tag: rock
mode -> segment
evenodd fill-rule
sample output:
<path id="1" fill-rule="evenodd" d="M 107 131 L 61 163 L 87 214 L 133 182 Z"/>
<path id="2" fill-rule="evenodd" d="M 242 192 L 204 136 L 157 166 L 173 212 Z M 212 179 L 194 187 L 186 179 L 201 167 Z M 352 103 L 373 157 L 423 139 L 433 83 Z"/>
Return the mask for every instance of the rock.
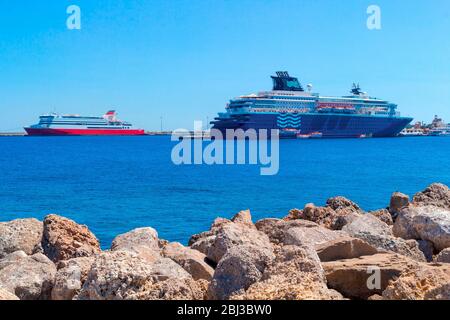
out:
<path id="1" fill-rule="evenodd" d="M 303 210 L 295 209 L 291 209 L 286 217 L 283 218 L 283 220 L 288 221 L 300 219 L 302 219 L 303 214 Z"/>
<path id="2" fill-rule="evenodd" d="M 159 251 L 158 233 L 155 229 L 148 227 L 142 228 L 135 229 L 127 233 L 117 236 L 113 241 L 111 247 L 113 251 L 125 248 L 133 248 L 137 246 L 145 246 L 151 248 L 156 251 Z"/>
<path id="3" fill-rule="evenodd" d="M 272 253 L 265 249 L 251 245 L 247 245 L 236 246 L 229 249 L 220 261 L 215 271 L 213 279 L 209 287 L 208 294 L 210 299 L 219 300 L 225 300 L 234 294 L 242 294 L 251 285 L 261 279 L 263 273 L 265 269 L 275 257 Z"/>
<path id="4" fill-rule="evenodd" d="M 427 240 L 432 242 L 436 251 L 441 251 L 446 248 L 450 247 L 450 211 L 448 210 L 433 206 L 417 207 L 411 206 L 401 211 L 394 225 L 393 229 L 394 235 L 406 239 Z"/>
<path id="5" fill-rule="evenodd" d="M 393 237 L 391 228 L 385 223 L 373 216 L 374 215 L 367 214 L 344 227 L 343 230 L 352 237 L 361 239 L 376 248 L 381 250 L 385 250 L 395 252 L 418 261 L 426 261 L 425 257 L 418 247 L 418 244 L 414 241 L 409 242 L 404 240 L 404 239 Z"/>
<path id="6" fill-rule="evenodd" d="M 314 249 L 310 247 L 290 246 L 285 246 L 277 249 L 276 258 L 270 266 L 266 268 L 261 279 L 253 284 L 243 293 L 241 292 L 232 296 L 231 299 L 236 300 L 339 300 L 343 299 L 342 295 L 335 291 L 328 289 L 323 269 L 322 269 L 319 258 Z"/>
<path id="7" fill-rule="evenodd" d="M 101 252 L 99 242 L 96 237 L 92 234 L 86 226 L 80 225 L 69 219 L 55 215 L 49 215 L 44 220 L 44 229 L 42 243 L 44 252 L 52 261 L 57 262 L 64 260 L 68 260 L 73 258 L 89 256 Z"/>
<path id="8" fill-rule="evenodd" d="M 92 257 L 82 257 L 60 262 L 58 266 L 58 270 L 56 274 L 55 283 L 51 294 L 52 300 L 71 300 L 80 292 L 81 288 L 85 281 L 95 258 L 91 256 Z"/>
<path id="9" fill-rule="evenodd" d="M 280 220 L 278 221 L 266 221 L 264 227 L 258 226 L 269 238 L 271 242 L 277 245 L 288 245 L 311 246 L 313 247 L 319 244 L 327 242 L 348 235 L 344 232 L 340 231 L 334 231 L 318 225 L 316 223 L 304 220 L 296 220 L 288 221 Z"/>
<path id="10" fill-rule="evenodd" d="M 364 232 L 356 233 L 351 235 L 356 238 L 358 238 L 368 243 L 374 247 L 380 250 L 384 250 L 394 252 L 410 258 L 417 261 L 425 263 L 426 259 L 422 251 L 419 249 L 418 244 L 415 240 L 406 240 L 398 238 L 392 236 L 380 235 Z"/>
<path id="11" fill-rule="evenodd" d="M 450 263 L 450 248 L 448 248 L 443 250 L 436 256 L 435 260 L 436 262 L 445 263 Z"/>
<path id="12" fill-rule="evenodd" d="M 329 229 L 336 230 L 340 230 L 347 224 L 361 216 L 362 212 L 356 204 L 349 200 L 343 197 L 338 197 L 327 200 L 327 205 L 324 207 L 317 207 L 313 204 L 307 204 L 299 216 L 303 219 L 314 222 Z"/>
<path id="13" fill-rule="evenodd" d="M 394 192 L 392 195 L 390 200 L 389 211 L 394 217 L 396 217 L 398 212 L 403 208 L 408 206 L 410 200 L 408 195 L 398 192 Z"/>
<path id="14" fill-rule="evenodd" d="M 254 228 L 254 224 L 253 224 L 251 215 L 250 210 L 244 210 L 246 211 L 242 211 L 235 215 L 231 220 L 232 222 L 245 224 L 246 225 L 250 227 Z"/>
<path id="15" fill-rule="evenodd" d="M 420 240 L 420 236 L 416 230 L 414 222 L 414 217 L 417 213 L 416 208 L 412 206 L 410 206 L 402 209 L 398 214 L 392 229 L 394 235 L 401 238 L 406 239 L 413 239 Z"/>
<path id="16" fill-rule="evenodd" d="M 327 203 L 327 206 L 334 210 L 349 209 L 350 211 L 357 212 L 361 212 L 361 210 L 359 206 L 355 203 L 348 199 L 344 197 L 335 197 L 327 200 L 326 205 Z"/>
<path id="17" fill-rule="evenodd" d="M 372 215 L 366 214 L 356 219 L 352 222 L 346 225 L 342 230 L 353 236 L 356 234 L 364 233 L 368 233 L 378 235 L 392 236 L 392 231 L 390 227 L 385 223 Z"/>
<path id="18" fill-rule="evenodd" d="M 272 250 L 272 246 L 266 234 L 257 230 L 255 227 L 250 227 L 246 224 L 232 222 L 228 220 L 219 219 L 215 221 L 210 231 L 201 234 L 196 236 L 190 241 L 192 249 L 198 250 L 206 255 L 208 259 L 217 264 L 230 248 L 247 244 L 256 246 L 264 249 L 268 251 L 268 255 Z"/>
<path id="19" fill-rule="evenodd" d="M 196 283 L 192 278 L 183 268 L 170 259 L 166 258 L 162 258 L 151 263 L 132 251 L 118 250 L 119 251 L 103 252 L 97 256 L 89 272 L 86 280 L 80 293 L 74 298 L 78 300 L 117 300 L 140 299 L 163 299 L 172 297 L 189 299 L 193 298 L 193 289 L 200 290 L 200 287 L 194 287 Z M 200 296 L 196 290 L 196 297 Z M 205 294 L 203 290 L 201 294 Z"/>
<path id="20" fill-rule="evenodd" d="M 0 301 L 5 301 L 20 300 L 17 296 L 11 293 L 5 289 L 0 287 Z"/>
<path id="21" fill-rule="evenodd" d="M 121 300 L 134 293 L 139 292 L 141 288 L 152 275 L 151 267 L 145 260 L 141 258 L 135 253 L 124 251 L 116 251 L 112 252 L 103 252 L 97 256 L 89 272 L 86 280 L 80 292 L 75 298 L 78 300 Z"/>
<path id="22" fill-rule="evenodd" d="M 407 270 L 401 274 L 399 278 L 392 281 L 384 291 L 382 296 L 386 299 L 395 300 L 450 300 L 450 266 L 434 266 L 423 265 Z"/>
<path id="23" fill-rule="evenodd" d="M 380 209 L 382 210 L 373 211 L 368 213 L 374 216 L 388 225 L 393 225 L 393 220 L 391 215 L 389 211 L 385 209 Z"/>
<path id="24" fill-rule="evenodd" d="M 348 237 L 343 237 L 316 246 L 315 248 L 320 259 L 323 262 L 339 260 L 357 258 L 362 256 L 369 255 L 377 254 L 378 250 L 367 243 L 359 239 Z"/>
<path id="25" fill-rule="evenodd" d="M 186 278 L 182 279 L 170 279 L 160 282 L 148 282 L 142 287 L 142 291 L 136 294 L 132 294 L 127 298 L 130 300 L 166 300 L 164 301 L 173 300 L 187 300 L 191 301 L 196 300 L 204 300 L 206 294 L 208 283 L 206 280 L 195 281 L 191 278 Z"/>
<path id="26" fill-rule="evenodd" d="M 128 251 L 136 253 L 142 258 L 146 260 L 151 263 L 159 259 L 160 257 L 160 248 L 166 244 L 160 242 L 158 238 L 158 234 L 156 230 L 150 227 L 145 228 L 139 228 L 118 236 L 113 240 L 111 247 L 111 251 Z"/>
<path id="27" fill-rule="evenodd" d="M 215 236 L 217 232 L 223 225 L 232 223 L 232 221 L 224 218 L 216 218 L 210 228 L 210 230 L 197 234 L 192 235 L 189 241 L 188 245 L 191 246 L 195 243 L 197 242 L 201 242 L 206 239 L 210 237 Z"/>
<path id="28" fill-rule="evenodd" d="M 270 232 L 277 223 L 280 223 L 284 220 L 273 218 L 266 218 L 268 219 L 263 219 L 256 222 L 255 225 L 257 229 L 258 230 L 266 234 L 270 234 Z"/>
<path id="29" fill-rule="evenodd" d="M 445 209 L 450 210 L 450 192 L 449 188 L 445 185 L 436 183 L 431 185 L 423 191 L 416 194 L 413 199 L 413 204 L 417 206 L 426 206 L 431 205 Z"/>
<path id="30" fill-rule="evenodd" d="M 28 257 L 28 255 L 23 251 L 16 251 L 6 256 L 2 259 L 0 259 L 0 269 L 2 269 L 14 263 L 18 263 L 21 260 Z"/>
<path id="31" fill-rule="evenodd" d="M 357 299 L 367 299 L 375 294 L 381 295 L 388 285 L 390 281 L 401 275 L 406 270 L 418 265 L 419 263 L 400 255 L 389 253 L 380 253 L 369 256 L 363 256 L 358 258 L 327 262 L 322 263 L 326 276 L 329 287 L 335 289 L 346 297 Z M 379 283 L 375 281 L 378 271 L 380 276 Z"/>
<path id="32" fill-rule="evenodd" d="M 419 240 L 417 241 L 419 250 L 423 253 L 425 257 L 427 262 L 431 262 L 433 260 L 434 252 L 434 246 L 432 242 L 431 241 L 423 240 Z"/>
<path id="33" fill-rule="evenodd" d="M 209 281 L 211 280 L 214 273 L 214 269 L 209 265 L 207 264 L 205 255 L 199 251 L 184 247 L 181 243 L 170 243 L 163 248 L 162 255 L 167 258 L 170 258 L 182 267 L 192 276 L 194 280 L 198 280 L 203 279 Z"/>
<path id="34" fill-rule="evenodd" d="M 367 300 L 373 301 L 377 301 L 384 300 L 382 296 L 377 294 L 370 296 Z"/>
<path id="35" fill-rule="evenodd" d="M 0 223 L 0 259 L 7 255 L 16 251 L 24 251 L 27 255 L 31 255 L 42 250 L 41 245 L 43 230 L 43 223 L 35 219 L 19 219 L 8 222 Z"/>
<path id="36" fill-rule="evenodd" d="M 3 258 L 0 262 L 0 286 L 14 294 L 22 300 L 49 300 L 56 273 L 56 267 L 47 257 L 40 253 L 35 254 L 31 256 L 26 256 L 24 252 L 17 252 Z"/>

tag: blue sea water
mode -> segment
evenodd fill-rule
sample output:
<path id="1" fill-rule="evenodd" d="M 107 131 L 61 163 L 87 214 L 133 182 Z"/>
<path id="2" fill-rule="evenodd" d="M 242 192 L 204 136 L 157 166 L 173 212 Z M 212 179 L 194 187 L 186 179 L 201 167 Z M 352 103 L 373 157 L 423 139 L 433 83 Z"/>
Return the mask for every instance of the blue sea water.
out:
<path id="1" fill-rule="evenodd" d="M 450 183 L 450 138 L 438 137 L 324 140 L 280 140 L 280 172 L 274 176 L 261 176 L 259 166 L 176 166 L 171 161 L 171 151 L 174 144 L 169 137 L 147 137 L 0 137 L 0 222 L 25 217 L 41 218 L 50 213 L 57 213 L 89 226 L 100 240 L 103 248 L 108 248 L 114 236 L 137 227 L 150 226 L 157 229 L 161 238 L 186 243 L 192 234 L 207 230 L 214 219 L 219 216 L 229 218 L 242 209 L 250 208 L 255 220 L 267 217 L 284 217 L 291 208 L 302 208 L 307 203 L 324 204 L 327 198 L 340 195 L 350 198 L 366 210 L 387 207 L 392 191 L 400 191 L 412 195 L 434 182 Z"/>

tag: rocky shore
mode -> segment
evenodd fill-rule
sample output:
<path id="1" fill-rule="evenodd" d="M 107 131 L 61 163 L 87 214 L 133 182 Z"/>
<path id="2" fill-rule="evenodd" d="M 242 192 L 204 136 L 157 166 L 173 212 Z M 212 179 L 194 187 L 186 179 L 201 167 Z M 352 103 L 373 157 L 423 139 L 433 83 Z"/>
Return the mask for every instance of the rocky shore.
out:
<path id="1" fill-rule="evenodd" d="M 412 198 L 397 192 L 392 195 L 388 208 L 366 213 L 357 204 L 343 197 L 330 198 L 322 208 L 309 203 L 302 209 L 292 209 L 284 219 L 264 219 L 253 223 L 250 211 L 242 211 L 231 219 L 217 218 L 209 230 L 192 236 L 188 246 L 159 239 L 157 231 L 150 227 L 133 230 L 114 239 L 109 250 L 102 251 L 98 240 L 88 228 L 64 217 L 49 214 L 42 222 L 35 219 L 24 219 L 0 223 L 0 300 L 120 300 L 124 299 L 149 300 L 259 299 L 322 300 L 367 299 L 371 300 L 424 299 L 450 299 L 450 189 L 443 184 L 433 184 Z"/>

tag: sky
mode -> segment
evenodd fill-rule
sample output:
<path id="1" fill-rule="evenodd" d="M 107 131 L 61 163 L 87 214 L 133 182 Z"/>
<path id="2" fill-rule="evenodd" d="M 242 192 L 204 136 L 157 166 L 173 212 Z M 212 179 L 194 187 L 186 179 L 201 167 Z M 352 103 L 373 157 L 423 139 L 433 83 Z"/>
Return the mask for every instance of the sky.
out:
<path id="1" fill-rule="evenodd" d="M 0 0 L 0 131 L 16 131 L 37 121 L 38 115 L 50 112 L 89 115 L 101 115 L 114 108 L 123 119 L 148 130 L 159 130 L 162 117 L 163 129 L 192 128 L 194 120 L 210 120 L 223 110 L 229 99 L 241 95 L 271 89 L 270 75 L 279 70 L 285 70 L 298 77 L 303 84 L 313 83 L 313 91 L 325 95 L 347 95 L 353 81 L 359 83 L 370 95 L 397 103 L 403 115 L 430 123 L 435 113 L 450 122 L 450 0 L 417 1 L 413 0 L 206 0 Z M 366 23 L 368 6 L 374 4 L 381 8 L 381 30 L 368 30 Z M 81 8 L 81 30 L 68 30 L 66 8 L 75 4 Z"/>

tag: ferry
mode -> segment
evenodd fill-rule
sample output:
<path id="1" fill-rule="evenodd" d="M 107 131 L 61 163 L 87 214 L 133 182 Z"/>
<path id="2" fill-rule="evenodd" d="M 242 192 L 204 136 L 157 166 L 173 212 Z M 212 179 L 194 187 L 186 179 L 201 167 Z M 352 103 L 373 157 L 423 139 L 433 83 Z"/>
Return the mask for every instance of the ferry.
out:
<path id="1" fill-rule="evenodd" d="M 402 117 L 397 110 L 397 105 L 384 100 L 372 97 L 362 91 L 359 85 L 354 84 L 350 96 L 325 96 L 312 92 L 312 85 L 308 85 L 306 92 L 297 78 L 291 77 L 287 71 L 276 72 L 276 76 L 272 76 L 273 90 L 243 96 L 230 100 L 226 107 L 226 112 L 220 113 L 211 123 L 214 128 L 225 133 L 227 129 L 240 129 L 244 130 L 253 129 L 276 129 L 280 130 L 280 135 L 293 135 L 298 137 L 343 138 L 378 137 L 393 137 L 398 135 L 413 119 L 409 117 Z"/>
<path id="2" fill-rule="evenodd" d="M 113 110 L 100 117 L 73 115 L 61 115 L 54 113 L 40 116 L 38 124 L 24 128 L 29 136 L 103 136 L 107 135 L 124 136 L 146 135 L 144 129 L 134 129 L 131 124 L 117 119 L 117 113 Z"/>

